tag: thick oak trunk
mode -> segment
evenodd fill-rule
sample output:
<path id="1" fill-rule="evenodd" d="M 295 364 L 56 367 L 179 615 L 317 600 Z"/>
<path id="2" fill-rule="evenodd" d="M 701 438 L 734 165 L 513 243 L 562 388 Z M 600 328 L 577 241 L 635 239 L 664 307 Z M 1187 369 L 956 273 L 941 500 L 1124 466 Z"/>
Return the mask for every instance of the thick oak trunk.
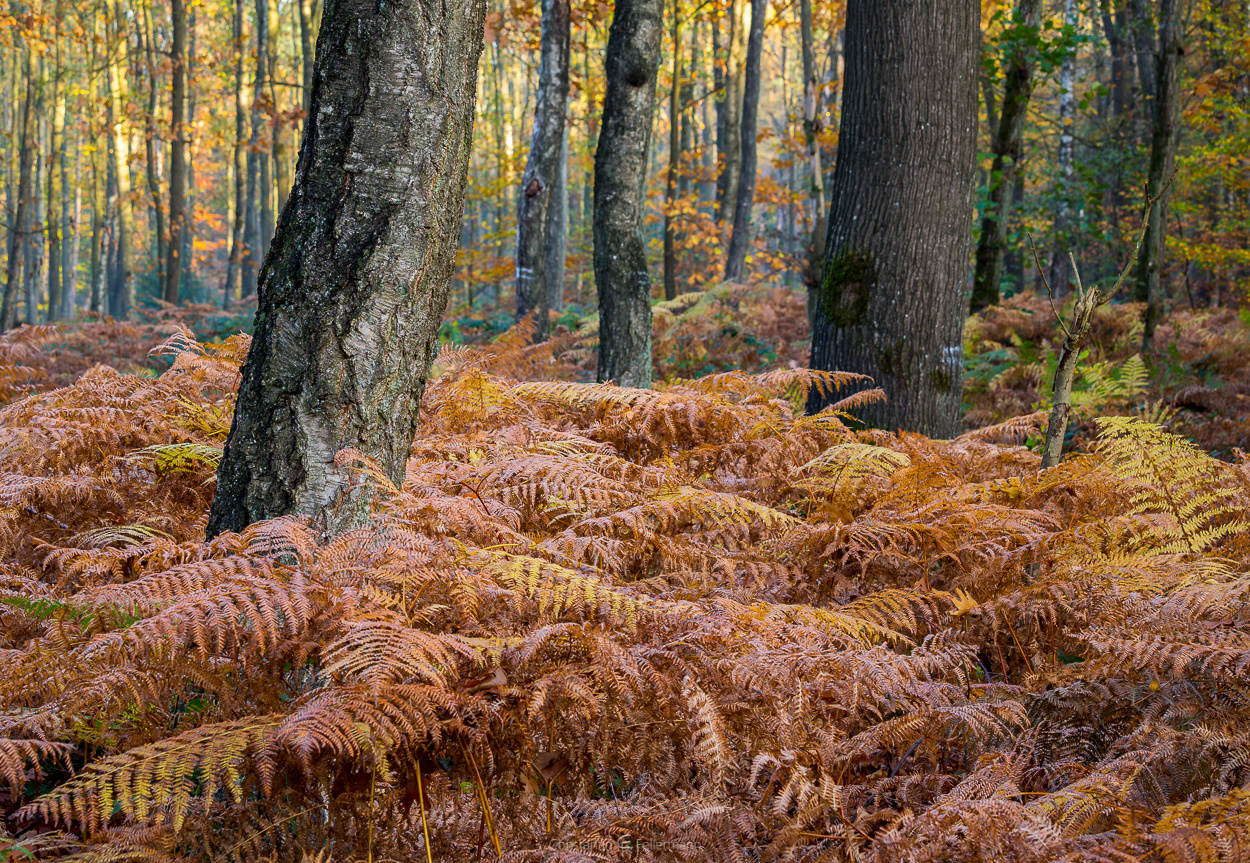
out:
<path id="1" fill-rule="evenodd" d="M 595 162 L 593 257 L 599 304 L 600 326 L 598 379 L 636 387 L 649 388 L 651 380 L 651 279 L 646 259 L 642 220 L 646 205 L 645 187 L 662 36 L 663 0 L 617 0 L 609 36 L 605 65 L 607 87 Z"/>
<path id="2" fill-rule="evenodd" d="M 891 429 L 907 429 L 940 438 L 958 433 L 961 398 L 961 346 L 976 135 L 979 4 L 973 0 L 850 0 L 847 10 L 844 91 L 839 150 L 832 184 L 828 250 L 814 322 L 811 364 L 813 368 L 870 374 L 887 393 L 890 401 L 863 412 L 868 422 Z M 821 409 L 829 399 L 813 391 L 808 411 Z"/>
<path id="3" fill-rule="evenodd" d="M 404 0 L 380 6 L 367 0 L 330 0 L 319 36 L 310 111 L 292 192 L 262 270 L 254 339 L 243 377 L 207 529 L 209 537 L 284 513 L 310 516 L 324 537 L 365 521 L 372 495 L 369 486 L 350 485 L 347 471 L 335 465 L 336 453 L 351 446 L 375 459 L 396 486 L 402 482 L 455 262 L 475 110 L 475 89 L 485 13 L 483 0 L 440 6 Z"/>
<path id="4" fill-rule="evenodd" d="M 560 206 L 556 199 L 563 193 L 560 181 L 560 167 L 563 151 L 569 89 L 570 36 L 570 0 L 542 0 L 541 53 L 537 102 L 527 164 L 521 179 L 518 209 L 516 263 L 516 315 L 519 320 L 532 313 L 535 317 L 535 342 L 546 339 L 552 290 L 548 279 L 562 278 L 562 273 L 548 272 L 550 245 L 558 240 L 553 236 L 552 211 Z"/>

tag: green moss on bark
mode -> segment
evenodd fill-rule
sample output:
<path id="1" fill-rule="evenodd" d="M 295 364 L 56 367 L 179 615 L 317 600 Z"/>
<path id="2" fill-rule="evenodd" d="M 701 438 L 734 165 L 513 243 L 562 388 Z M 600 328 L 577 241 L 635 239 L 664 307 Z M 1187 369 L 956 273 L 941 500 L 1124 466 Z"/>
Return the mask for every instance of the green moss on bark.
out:
<path id="1" fill-rule="evenodd" d="M 871 254 L 863 250 L 845 252 L 830 261 L 826 269 L 822 285 L 823 310 L 827 318 L 839 327 L 849 327 L 860 323 L 868 311 L 871 294 L 876 285 L 878 274 Z"/>

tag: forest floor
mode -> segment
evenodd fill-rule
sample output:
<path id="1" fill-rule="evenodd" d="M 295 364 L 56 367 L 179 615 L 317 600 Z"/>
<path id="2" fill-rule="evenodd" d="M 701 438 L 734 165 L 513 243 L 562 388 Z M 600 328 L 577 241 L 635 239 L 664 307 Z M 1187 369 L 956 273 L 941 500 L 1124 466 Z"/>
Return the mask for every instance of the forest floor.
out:
<path id="1" fill-rule="evenodd" d="M 1070 457 L 1040 475 L 1038 450 L 1057 338 L 1049 303 L 1018 299 L 969 321 L 965 336 L 965 434 L 949 442 L 858 427 L 855 395 L 814 418 L 800 413 L 808 387 L 847 388 L 851 376 L 806 371 L 802 295 L 780 290 L 729 288 L 664 304 L 656 314 L 657 389 L 646 392 L 592 384 L 594 324 L 568 318 L 552 342 L 534 349 L 521 327 L 487 344 L 448 344 L 440 355 L 403 487 L 395 488 L 357 453 L 342 456 L 385 500 L 370 524 L 320 547 L 298 520 L 279 519 L 204 543 L 204 525 L 248 337 L 196 342 L 224 322 L 206 310 L 17 331 L 0 338 L 0 800 L 0 856 L 102 861 L 233 860 L 873 860 L 878 861 L 1239 860 L 1250 850 L 1250 529 L 1249 410 L 1250 326 L 1234 311 L 1175 311 L 1160 330 L 1152 370 L 1139 359 L 1135 306 L 1101 310 L 1078 386 Z"/>

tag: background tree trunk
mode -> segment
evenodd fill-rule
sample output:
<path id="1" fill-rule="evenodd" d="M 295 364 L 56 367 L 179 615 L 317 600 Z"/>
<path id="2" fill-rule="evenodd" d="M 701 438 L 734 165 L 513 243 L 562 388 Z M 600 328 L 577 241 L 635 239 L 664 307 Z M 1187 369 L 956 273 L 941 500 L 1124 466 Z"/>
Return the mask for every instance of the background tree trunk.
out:
<path id="1" fill-rule="evenodd" d="M 169 227 L 166 220 L 167 211 L 164 205 L 158 151 L 163 148 L 158 129 L 157 116 L 160 110 L 160 97 L 161 86 L 155 41 L 156 37 L 151 10 L 151 4 L 144 2 L 141 19 L 143 24 L 142 34 L 147 59 L 148 95 L 145 131 L 146 177 L 151 199 L 150 214 L 154 246 L 152 254 L 157 276 L 157 295 L 163 297 L 165 289 L 166 267 L 168 252 Z"/>
<path id="2" fill-rule="evenodd" d="M 751 245 L 751 227 L 750 223 L 756 180 L 757 154 L 756 131 L 760 86 L 764 28 L 767 0 L 751 0 L 751 21 L 745 67 L 741 129 L 741 170 L 731 238 L 728 251 L 725 277 L 727 281 L 740 282 L 743 278 L 744 262 Z"/>
<path id="3" fill-rule="evenodd" d="M 569 225 L 568 214 L 568 183 L 569 131 L 567 119 L 563 130 L 560 155 L 557 166 L 556 185 L 548 212 L 548 241 L 545 279 L 548 289 L 548 307 L 559 312 L 564 306 L 564 287 L 567 241 Z"/>
<path id="4" fill-rule="evenodd" d="M 273 135 L 272 112 L 275 106 L 267 97 L 270 90 L 269 35 L 269 0 L 256 0 L 255 6 L 256 14 L 256 75 L 252 108 L 257 141 L 255 149 L 257 180 L 255 195 L 259 212 L 255 261 L 261 265 L 272 241 L 274 229 L 272 162 Z M 266 136 L 261 131 L 266 123 L 270 126 L 270 134 Z M 261 115 L 270 114 L 269 119 Z"/>
<path id="5" fill-rule="evenodd" d="M 245 222 L 248 205 L 247 189 L 248 181 L 247 124 L 249 113 L 244 77 L 245 72 L 243 47 L 245 38 L 244 29 L 243 0 L 235 0 L 233 8 L 233 20 L 232 31 L 234 56 L 235 110 L 235 140 L 233 154 L 234 206 L 231 233 L 230 254 L 223 293 L 223 309 L 235 295 L 244 296 L 243 287 L 247 281 L 240 279 L 245 257 Z"/>
<path id="6" fill-rule="evenodd" d="M 1019 0 L 1013 25 L 1018 32 L 1006 64 L 1004 94 L 1000 116 L 992 142 L 994 157 L 989 186 L 989 203 L 982 221 L 971 301 L 971 311 L 975 313 L 988 306 L 998 304 L 1013 194 L 1015 190 L 1021 156 L 1023 128 L 1032 91 L 1035 50 L 1032 46 L 1040 22 L 1041 0 Z"/>
<path id="7" fill-rule="evenodd" d="M 645 200 L 646 171 L 656 93 L 663 24 L 663 0 L 618 0 L 610 30 L 605 61 L 607 87 L 595 161 L 593 252 L 600 318 L 598 381 L 613 381 L 623 386 L 649 388 L 651 380 L 651 279 L 647 264 L 642 228 Z"/>
<path id="8" fill-rule="evenodd" d="M 559 207 L 556 199 L 562 192 L 559 180 L 561 160 L 565 138 L 569 82 L 570 42 L 570 0 L 542 0 L 541 58 L 537 101 L 527 163 L 521 178 L 517 219 L 516 280 L 516 315 L 518 320 L 532 313 L 535 317 L 534 341 L 543 341 L 548 333 L 551 286 L 548 281 L 548 251 L 554 241 L 550 211 Z"/>
<path id="9" fill-rule="evenodd" d="M 1160 193 L 1172 171 L 1176 153 L 1178 96 L 1177 73 L 1182 48 L 1179 15 L 1180 0 L 1160 0 L 1158 52 L 1153 56 L 1156 78 L 1150 103 L 1152 124 L 1150 158 L 1147 182 L 1149 196 L 1154 197 Z M 1168 197 L 1166 192 L 1149 213 L 1147 231 L 1138 262 L 1136 299 L 1147 304 L 1144 314 L 1143 353 L 1153 352 L 1153 338 L 1160 314 L 1160 277 L 1164 259 Z"/>
<path id="10" fill-rule="evenodd" d="M 976 133 L 979 3 L 969 0 L 850 0 L 847 8 L 844 91 L 839 150 L 832 184 L 828 250 L 813 334 L 811 367 L 870 374 L 890 397 L 888 402 L 862 412 L 868 422 L 890 429 L 905 429 L 936 437 L 954 436 L 960 428 L 963 320 Z M 816 412 L 831 400 L 813 391 L 807 410 Z"/>
<path id="11" fill-rule="evenodd" d="M 49 121 L 49 135 L 46 165 L 46 218 L 45 225 L 47 245 L 47 290 L 48 302 L 45 319 L 50 322 L 57 320 L 60 315 L 62 299 L 61 258 L 61 187 L 63 160 L 63 146 L 65 119 L 65 91 L 61 80 L 63 72 L 60 27 L 61 21 L 59 15 L 56 24 L 57 31 L 53 37 L 53 73 L 51 77 L 52 115 Z"/>
<path id="12" fill-rule="evenodd" d="M 36 134 L 36 96 L 37 80 L 34 53 L 28 39 L 20 37 L 22 43 L 25 96 L 21 110 L 20 137 L 18 144 L 18 187 L 13 219 L 13 228 L 9 236 L 5 290 L 0 308 L 0 331 L 6 331 L 15 325 L 18 291 L 26 270 L 25 260 L 31 223 L 31 204 L 38 191 L 32 188 L 34 177 L 34 164 L 37 147 Z"/>
<path id="13" fill-rule="evenodd" d="M 196 6 L 187 9 L 188 48 L 185 63 L 186 102 L 184 134 L 185 174 L 184 222 L 182 230 L 182 288 L 184 292 L 190 288 L 195 277 L 194 239 L 196 227 L 197 192 L 195 174 L 196 120 L 197 101 L 196 96 L 197 18 Z"/>
<path id="14" fill-rule="evenodd" d="M 1057 201 L 1053 223 L 1053 240 L 1049 268 L 1049 282 L 1056 296 L 1065 296 L 1069 290 L 1071 277 L 1068 242 L 1070 211 L 1068 200 L 1071 190 L 1072 165 L 1075 145 L 1074 127 L 1076 111 L 1075 80 L 1075 48 L 1064 57 L 1060 75 L 1058 164 L 1059 172 L 1057 179 Z M 1078 21 L 1074 0 L 1064 0 L 1065 25 L 1074 27 Z"/>
<path id="15" fill-rule="evenodd" d="M 724 76 L 724 126 L 717 129 L 723 134 L 718 139 L 718 152 L 724 156 L 718 183 L 719 203 L 717 221 L 731 220 L 735 212 L 741 168 L 741 118 L 745 71 L 745 62 L 747 35 L 746 14 L 747 0 L 731 0 L 729 22 L 730 28 Z"/>
<path id="16" fill-rule="evenodd" d="M 370 485 L 350 485 L 346 470 L 335 465 L 335 454 L 351 446 L 376 460 L 393 483 L 400 485 L 416 428 L 420 400 L 435 352 L 457 250 L 476 104 L 475 92 L 485 13 L 483 0 L 442 6 L 403 0 L 380 7 L 369 0 L 329 0 L 318 45 L 311 110 L 291 198 L 263 269 L 255 334 L 242 381 L 207 528 L 208 537 L 280 514 L 310 515 L 324 537 L 365 521 L 371 499 Z"/>
<path id="17" fill-rule="evenodd" d="M 681 152 L 681 134 L 680 111 L 682 42 L 680 4 L 675 2 L 672 9 L 671 38 L 673 45 L 672 70 L 669 105 L 669 148 L 665 196 L 666 209 L 664 217 L 663 250 L 663 275 L 665 300 L 673 300 L 676 296 L 676 237 L 672 210 L 675 205 L 678 193 L 678 175 Z"/>
<path id="18" fill-rule="evenodd" d="M 186 224 L 186 87 L 187 80 L 186 11 L 184 0 L 171 0 L 172 35 L 171 54 L 172 69 L 169 177 L 169 224 L 170 232 L 165 270 L 164 297 L 165 302 L 178 305 L 182 274 Z"/>
<path id="19" fill-rule="evenodd" d="M 110 16 L 112 27 L 109 63 L 109 93 L 112 120 L 110 132 L 112 150 L 115 157 L 115 178 L 117 217 L 117 277 L 109 312 L 116 317 L 125 318 L 135 303 L 134 221 L 131 176 L 129 167 L 131 154 L 130 133 L 125 107 L 130 99 L 125 67 L 127 46 L 124 14 L 119 0 L 110 0 Z"/>
<path id="20" fill-rule="evenodd" d="M 811 249 L 804 281 L 808 289 L 808 303 L 809 325 L 814 320 L 815 302 L 825 255 L 825 237 L 827 229 L 827 214 L 824 195 L 824 181 L 820 147 L 818 139 L 821 128 L 821 89 L 817 76 L 815 63 L 811 0 L 800 0 L 800 27 L 804 88 L 804 133 L 809 165 L 810 179 L 809 191 L 812 223 Z"/>

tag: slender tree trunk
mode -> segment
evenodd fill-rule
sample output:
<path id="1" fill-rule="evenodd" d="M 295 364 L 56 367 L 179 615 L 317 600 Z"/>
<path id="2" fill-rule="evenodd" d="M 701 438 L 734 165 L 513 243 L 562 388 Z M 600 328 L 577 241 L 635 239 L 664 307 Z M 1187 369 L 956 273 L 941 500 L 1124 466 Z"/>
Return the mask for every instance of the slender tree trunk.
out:
<path id="1" fill-rule="evenodd" d="M 110 16 L 112 24 L 111 52 L 109 58 L 109 93 L 112 120 L 110 134 L 112 151 L 115 156 L 115 175 L 117 210 L 117 265 L 116 302 L 110 302 L 110 313 L 119 318 L 126 317 L 135 304 L 134 219 L 130 165 L 131 153 L 130 133 L 125 108 L 130 98 L 125 66 L 127 45 L 124 14 L 119 0 L 110 0 Z"/>
<path id="2" fill-rule="evenodd" d="M 549 250 L 554 241 L 550 212 L 562 206 L 555 200 L 563 193 L 559 181 L 561 159 L 565 137 L 569 83 L 570 41 L 570 0 L 542 0 L 541 58 L 537 100 L 528 158 L 518 198 L 516 266 L 516 315 L 519 320 L 532 313 L 535 317 L 534 341 L 542 341 L 547 337 L 552 286 L 548 280 L 558 274 L 548 271 Z"/>
<path id="3" fill-rule="evenodd" d="M 290 193 L 291 181 L 290 149 L 291 129 L 289 118 L 281 108 L 279 89 L 276 84 L 278 73 L 278 44 L 280 19 L 275 0 L 270 0 L 269 16 L 268 67 L 269 100 L 272 106 L 273 114 L 271 127 L 274 197 L 270 200 L 276 200 L 276 209 L 270 216 L 274 219 L 284 209 Z"/>
<path id="4" fill-rule="evenodd" d="M 1023 128 L 1033 87 L 1034 50 L 1030 47 L 1040 22 L 1042 0 L 1021 0 L 1017 3 L 1013 29 L 1017 35 L 1005 64 L 1005 85 L 1001 113 L 992 142 L 994 157 L 989 184 L 989 202 L 981 225 L 970 310 L 975 313 L 986 307 L 1000 303 L 1000 287 L 1003 271 L 1011 206 L 1021 157 Z"/>
<path id="5" fill-rule="evenodd" d="M 817 76 L 815 61 L 811 0 L 800 0 L 800 23 L 804 85 L 804 133 L 810 172 L 809 191 L 812 225 L 811 251 L 804 281 L 808 289 L 808 303 L 809 325 L 813 320 L 818 287 L 825 256 L 825 236 L 827 229 L 827 214 L 824 196 L 824 182 L 819 135 L 822 130 L 821 90 Z"/>
<path id="6" fill-rule="evenodd" d="M 643 388 L 651 386 L 651 279 L 647 264 L 642 227 L 645 199 L 646 169 L 656 95 L 656 82 L 663 28 L 663 0 L 617 0 L 609 36 L 605 62 L 607 88 L 595 163 L 594 213 L 594 264 L 600 315 L 598 380 Z"/>
<path id="7" fill-rule="evenodd" d="M 681 154 L 680 123 L 680 112 L 682 42 L 680 2 L 674 2 L 672 9 L 671 34 L 672 46 L 672 78 L 670 90 L 669 109 L 670 126 L 668 164 L 666 183 L 663 246 L 663 282 L 666 301 L 676 298 L 676 236 L 673 216 L 678 194 L 678 176 Z"/>
<path id="8" fill-rule="evenodd" d="M 21 43 L 23 74 L 25 81 L 25 96 L 21 109 L 17 198 L 13 216 L 13 228 L 8 238 L 6 283 L 0 315 L 0 331 L 11 329 L 15 324 L 19 285 L 22 281 L 26 268 L 26 252 L 29 246 L 28 238 L 31 227 L 31 198 L 39 193 L 32 187 L 34 176 L 34 164 L 37 147 L 36 136 L 36 91 L 38 86 L 34 52 L 28 40 L 18 34 Z"/>
<path id="9" fill-rule="evenodd" d="M 249 112 L 246 89 L 244 85 L 244 31 L 243 0 L 235 0 L 233 10 L 232 42 L 234 53 L 235 139 L 233 151 L 234 206 L 229 257 L 225 282 L 223 289 L 223 308 L 228 306 L 233 297 L 246 295 L 240 285 L 240 275 L 246 253 L 244 249 L 245 240 L 244 229 L 248 204 L 247 191 L 248 162 L 247 155 L 247 123 Z"/>
<path id="10" fill-rule="evenodd" d="M 185 81 L 186 93 L 186 107 L 184 131 L 185 177 L 185 193 L 182 253 L 182 289 L 184 293 L 191 287 L 195 274 L 194 244 L 197 198 L 194 164 L 195 147 L 197 142 L 195 137 L 197 104 L 195 82 L 197 47 L 197 8 L 193 6 L 187 10 L 188 32 L 188 46 Z"/>
<path id="11" fill-rule="evenodd" d="M 311 0 L 295 0 L 298 7 L 301 56 L 303 109 L 307 113 L 310 102 L 313 78 L 315 41 L 313 31 L 312 8 Z"/>
<path id="12" fill-rule="evenodd" d="M 312 105 L 292 195 L 263 268 L 255 335 L 242 380 L 207 528 L 208 537 L 287 513 L 310 516 L 323 537 L 365 522 L 376 488 L 370 483 L 351 483 L 348 471 L 336 463 L 336 454 L 350 447 L 375 460 L 395 485 L 402 483 L 454 267 L 476 104 L 475 90 L 485 14 L 483 0 L 440 6 L 402 0 L 380 6 L 367 0 L 329 0 L 315 70 Z"/>
<path id="13" fill-rule="evenodd" d="M 253 123 L 257 131 L 258 147 L 256 154 L 258 166 L 258 177 L 256 191 L 259 209 L 258 245 L 257 260 L 262 263 L 272 241 L 274 228 L 272 162 L 273 140 L 272 114 L 276 107 L 267 97 L 270 87 L 270 53 L 269 0 L 256 0 L 256 29 L 257 39 L 256 76 L 253 106 Z M 267 100 L 270 119 L 266 120 L 262 115 Z M 267 121 L 270 128 L 267 136 L 261 130 Z"/>
<path id="14" fill-rule="evenodd" d="M 98 146 L 91 148 L 90 154 L 92 177 L 91 249 L 91 263 L 90 312 L 97 314 L 106 314 L 107 293 L 104 245 L 105 222 L 107 201 L 106 194 L 106 178 L 105 155 Z"/>
<path id="15" fill-rule="evenodd" d="M 1173 169 L 1177 144 L 1178 81 L 1177 76 L 1181 53 L 1180 0 L 1161 0 L 1159 22 L 1158 50 L 1151 63 L 1157 74 L 1150 103 L 1152 120 L 1150 158 L 1147 182 L 1148 195 L 1153 198 L 1162 192 L 1162 197 L 1149 213 L 1147 230 L 1138 262 L 1136 289 L 1136 300 L 1146 303 L 1142 349 L 1145 354 L 1152 353 L 1154 333 L 1160 316 L 1160 278 L 1164 260 L 1168 195 L 1164 188 Z"/>
<path id="16" fill-rule="evenodd" d="M 158 295 L 163 297 L 166 289 L 166 278 L 167 248 L 169 233 L 162 193 L 162 180 L 159 161 L 159 152 L 163 147 L 159 133 L 157 118 L 160 108 L 160 80 L 155 41 L 156 37 L 150 3 L 143 3 L 143 36 L 146 53 L 149 89 L 145 127 L 146 175 L 151 201 L 150 213 L 155 248 L 152 254 L 156 266 Z"/>
<path id="17" fill-rule="evenodd" d="M 179 304 L 186 225 L 186 92 L 187 70 L 186 31 L 186 9 L 184 0 L 171 0 L 172 32 L 171 56 L 172 70 L 169 176 L 169 222 L 170 232 L 165 270 L 164 301 L 174 305 Z"/>
<path id="18" fill-rule="evenodd" d="M 1049 283 L 1057 296 L 1065 296 L 1069 292 L 1071 276 L 1068 252 L 1068 233 L 1070 229 L 1070 207 L 1067 200 L 1071 192 L 1072 165 L 1074 152 L 1074 126 L 1076 107 L 1075 84 L 1075 48 L 1064 57 L 1060 73 L 1058 171 L 1056 196 L 1057 202 L 1053 222 L 1053 242 L 1049 268 Z M 1064 0 L 1065 23 L 1074 27 L 1076 22 L 1076 10 L 1074 0 Z"/>
<path id="19" fill-rule="evenodd" d="M 870 374 L 889 396 L 889 402 L 863 410 L 866 421 L 885 428 L 915 431 L 934 437 L 953 437 L 960 428 L 963 323 L 976 138 L 979 3 L 974 0 L 848 0 L 846 23 L 845 78 L 839 148 L 832 186 L 827 258 L 813 332 L 811 368 Z M 807 410 L 816 412 L 837 396 L 812 391 Z"/>
<path id="20" fill-rule="evenodd" d="M 63 66 L 61 53 L 60 16 L 55 20 L 56 32 L 53 37 L 53 72 L 51 79 L 53 109 L 49 124 L 49 145 L 47 158 L 46 181 L 47 286 L 48 304 L 46 311 L 46 320 L 50 322 L 59 319 L 62 304 L 61 253 L 61 185 L 63 169 L 63 146 L 65 119 L 65 89 L 62 85 Z"/>
<path id="21" fill-rule="evenodd" d="M 751 216 L 756 180 L 757 155 L 756 136 L 757 116 L 760 90 L 764 27 L 768 0 L 751 0 L 751 21 L 746 59 L 741 122 L 741 174 L 725 273 L 726 281 L 739 282 L 744 279 L 744 263 L 751 244 Z"/>
<path id="22" fill-rule="evenodd" d="M 63 131 L 60 156 L 61 174 L 61 299 L 60 318 L 67 320 L 73 319 L 75 315 L 77 286 L 77 273 L 79 261 L 78 229 L 81 206 L 80 182 L 81 178 L 81 140 L 75 142 L 74 167 L 72 178 L 68 166 L 68 150 L 69 134 Z"/>
<path id="23" fill-rule="evenodd" d="M 725 94 L 725 121 L 722 138 L 718 139 L 718 149 L 724 156 L 721 174 L 718 182 L 719 200 L 718 221 L 730 221 L 735 215 L 741 171 L 741 128 L 743 95 L 745 80 L 745 61 L 747 37 L 746 9 L 748 0 L 730 0 L 730 32 L 724 80 Z"/>
<path id="24" fill-rule="evenodd" d="M 548 246 L 545 278 L 548 286 L 548 307 L 556 311 L 563 309 L 566 254 L 569 225 L 568 214 L 568 183 L 569 127 L 566 119 L 562 137 L 560 155 L 557 167 L 555 191 L 548 212 Z"/>
<path id="25" fill-rule="evenodd" d="M 37 121 L 33 196 L 32 221 L 25 237 L 27 245 L 24 279 L 24 322 L 31 326 L 38 322 L 38 305 L 46 285 L 46 275 L 45 202 L 42 191 L 47 172 L 47 160 L 44 156 L 48 134 L 47 124 L 44 59 L 40 58 L 38 66 L 38 87 L 36 95 L 35 110 Z"/>

